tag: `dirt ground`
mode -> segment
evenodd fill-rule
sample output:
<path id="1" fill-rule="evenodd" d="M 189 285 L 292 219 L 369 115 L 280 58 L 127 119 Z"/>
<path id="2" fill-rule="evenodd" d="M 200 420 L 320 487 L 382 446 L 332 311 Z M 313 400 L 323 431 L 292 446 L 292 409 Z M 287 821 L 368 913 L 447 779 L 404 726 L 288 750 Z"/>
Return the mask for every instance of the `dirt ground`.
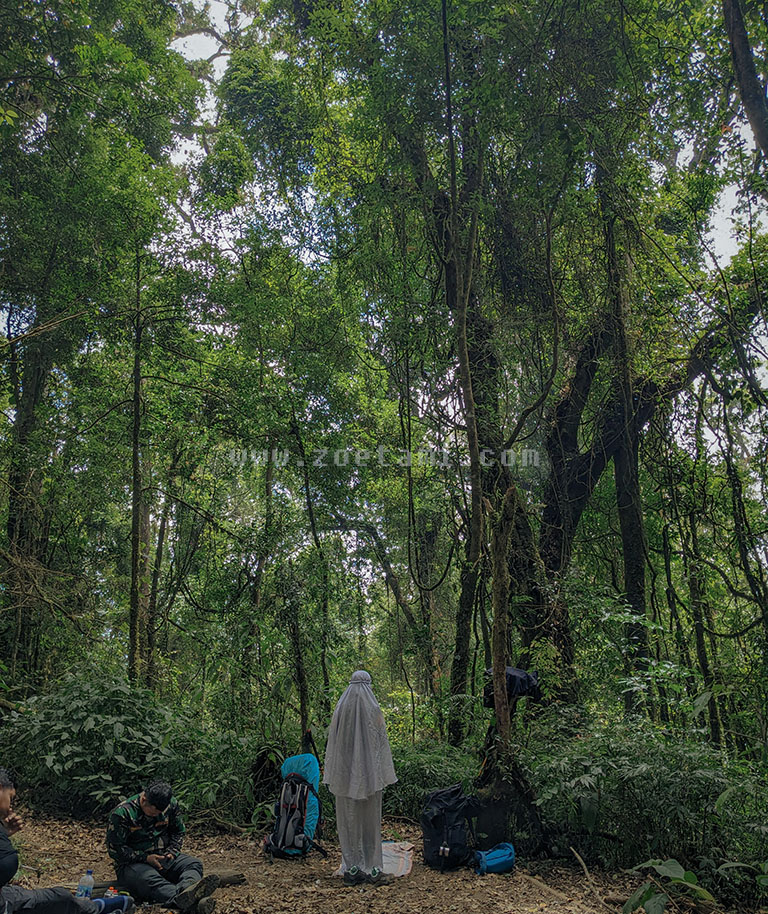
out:
<path id="1" fill-rule="evenodd" d="M 328 859 L 313 852 L 305 862 L 279 861 L 270 864 L 260 851 L 260 836 L 202 833 L 192 827 L 185 842 L 185 851 L 202 858 L 206 872 L 243 872 L 247 881 L 242 885 L 221 887 L 216 893 L 216 914 L 388 914 L 549 914 L 619 914 L 622 903 L 642 881 L 636 874 L 590 872 L 588 877 L 576 862 L 573 867 L 550 861 L 519 863 L 512 874 L 479 876 L 469 869 L 442 874 L 425 867 L 420 860 L 420 832 L 413 827 L 384 822 L 385 837 L 415 843 L 412 873 L 385 887 L 345 887 L 335 874 L 341 859 L 338 847 L 327 841 Z M 86 868 L 93 868 L 96 882 L 115 878 L 104 845 L 104 829 L 92 823 L 26 817 L 25 827 L 14 839 L 21 853 L 21 880 L 26 886 L 74 885 Z M 140 914 L 160 914 L 162 909 L 144 906 Z"/>

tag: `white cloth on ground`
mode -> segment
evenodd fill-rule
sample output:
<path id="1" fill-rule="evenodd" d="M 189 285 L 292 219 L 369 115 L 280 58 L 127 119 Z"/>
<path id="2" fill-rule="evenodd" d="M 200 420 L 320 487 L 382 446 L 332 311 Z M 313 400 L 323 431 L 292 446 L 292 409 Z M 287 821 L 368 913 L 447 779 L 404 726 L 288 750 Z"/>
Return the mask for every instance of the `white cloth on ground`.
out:
<path id="1" fill-rule="evenodd" d="M 410 842 L 383 841 L 382 846 L 382 872 L 398 877 L 407 876 L 412 871 L 414 845 Z M 345 870 L 343 864 L 335 872 L 335 876 L 342 876 Z"/>
<path id="2" fill-rule="evenodd" d="M 370 797 L 397 781 L 383 715 L 371 687 L 371 676 L 365 671 L 355 671 L 347 688 L 337 703 L 330 727 L 326 751 L 324 781 L 335 796 L 360 800 Z"/>

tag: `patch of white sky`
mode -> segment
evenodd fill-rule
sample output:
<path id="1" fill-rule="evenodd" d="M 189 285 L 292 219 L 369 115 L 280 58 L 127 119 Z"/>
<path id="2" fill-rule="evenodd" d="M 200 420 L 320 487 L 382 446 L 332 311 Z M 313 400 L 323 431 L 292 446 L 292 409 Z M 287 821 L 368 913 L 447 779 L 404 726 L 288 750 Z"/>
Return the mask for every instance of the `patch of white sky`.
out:
<path id="1" fill-rule="evenodd" d="M 221 42 L 214 36 L 206 33 L 196 33 L 192 35 L 177 39 L 171 46 L 188 60 L 210 60 L 213 71 L 213 81 L 219 80 L 225 72 L 228 60 L 228 51 L 222 48 Z M 210 0 L 204 4 L 198 2 L 194 4 L 199 8 L 206 7 L 212 27 L 219 34 L 225 37 L 228 29 L 227 17 L 230 11 L 229 6 L 220 0 Z M 215 118 L 215 98 L 211 90 L 203 103 L 202 115 L 211 119 Z"/>
<path id="2" fill-rule="evenodd" d="M 200 113 L 201 126 L 217 125 L 218 116 L 215 86 L 223 77 L 229 60 L 229 51 L 215 35 L 203 31 L 175 40 L 171 46 L 189 61 L 206 60 L 211 64 L 212 71 L 207 93 L 202 103 Z M 241 236 L 244 226 L 249 223 L 253 204 L 247 201 L 240 209 L 226 216 L 220 214 L 215 226 L 196 226 L 190 214 L 184 209 L 180 214 L 186 225 L 180 231 L 208 235 L 207 240 L 214 244 L 222 255 L 236 258 L 237 239 Z M 298 257 L 308 264 L 322 259 L 313 242 L 310 219 L 302 220 L 302 229 L 292 233 L 284 227 L 279 229 L 279 224 L 288 213 L 287 207 L 271 198 L 269 208 L 276 228 L 281 231 L 285 244 L 295 250 Z M 196 1 L 196 8 L 205 8 L 213 31 L 226 40 L 232 7 L 221 0 Z M 204 154 L 203 146 L 198 139 L 180 139 L 172 159 L 178 166 L 192 165 L 199 161 Z M 306 211 L 310 210 L 314 197 L 311 190 L 305 192 L 305 199 L 296 202 Z M 253 19 L 238 12 L 237 27 L 240 31 L 247 27 Z M 259 196 L 264 189 L 254 183 L 248 195 L 251 201 Z"/>
<path id="3" fill-rule="evenodd" d="M 737 185 L 728 185 L 721 194 L 711 222 L 709 237 L 712 252 L 721 268 L 727 266 L 743 243 L 743 233 L 737 226 L 737 220 L 734 215 L 739 202 Z"/>

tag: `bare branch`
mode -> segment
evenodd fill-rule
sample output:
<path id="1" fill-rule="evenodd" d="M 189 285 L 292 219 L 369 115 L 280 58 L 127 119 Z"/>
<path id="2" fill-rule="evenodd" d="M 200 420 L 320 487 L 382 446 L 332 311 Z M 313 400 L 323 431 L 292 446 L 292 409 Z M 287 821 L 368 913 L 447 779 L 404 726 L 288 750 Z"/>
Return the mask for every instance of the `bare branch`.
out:
<path id="1" fill-rule="evenodd" d="M 197 35 L 206 35 L 215 39 L 225 48 L 230 48 L 230 42 L 214 28 L 209 25 L 198 25 L 196 26 L 190 26 L 175 33 L 173 40 L 179 40 Z"/>

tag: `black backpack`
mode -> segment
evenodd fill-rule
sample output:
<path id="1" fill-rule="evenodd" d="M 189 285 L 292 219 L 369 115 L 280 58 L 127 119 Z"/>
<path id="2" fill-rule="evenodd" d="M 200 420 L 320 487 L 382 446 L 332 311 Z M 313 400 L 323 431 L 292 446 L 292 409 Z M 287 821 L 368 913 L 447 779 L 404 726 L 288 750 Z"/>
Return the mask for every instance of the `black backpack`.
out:
<path id="1" fill-rule="evenodd" d="M 541 700 L 542 694 L 538 671 L 529 672 L 517 668 L 506 666 L 506 689 L 508 701 L 523 697 L 529 697 L 534 701 Z M 488 708 L 494 708 L 494 690 L 492 678 L 492 669 L 485 669 L 485 678 L 486 682 L 483 693 L 483 707 Z"/>
<path id="2" fill-rule="evenodd" d="M 312 794 L 318 803 L 318 827 L 322 817 L 322 810 L 319 797 L 313 785 L 297 773 L 289 773 L 282 782 L 278 799 L 275 805 L 275 822 L 273 830 L 264 841 L 264 851 L 271 858 L 294 859 L 305 856 L 314 847 L 324 856 L 328 853 L 314 840 L 314 829 L 312 834 L 305 833 L 305 822 L 308 797 Z"/>
<path id="3" fill-rule="evenodd" d="M 476 844 L 474 832 L 471 821 L 477 814 L 479 806 L 476 799 L 465 795 L 460 784 L 456 784 L 450 787 L 433 792 L 427 796 L 420 820 L 423 834 L 423 847 L 424 861 L 428 866 L 442 870 L 460 867 L 474 862 L 474 852 L 469 840 L 470 835 L 474 844 Z"/>

